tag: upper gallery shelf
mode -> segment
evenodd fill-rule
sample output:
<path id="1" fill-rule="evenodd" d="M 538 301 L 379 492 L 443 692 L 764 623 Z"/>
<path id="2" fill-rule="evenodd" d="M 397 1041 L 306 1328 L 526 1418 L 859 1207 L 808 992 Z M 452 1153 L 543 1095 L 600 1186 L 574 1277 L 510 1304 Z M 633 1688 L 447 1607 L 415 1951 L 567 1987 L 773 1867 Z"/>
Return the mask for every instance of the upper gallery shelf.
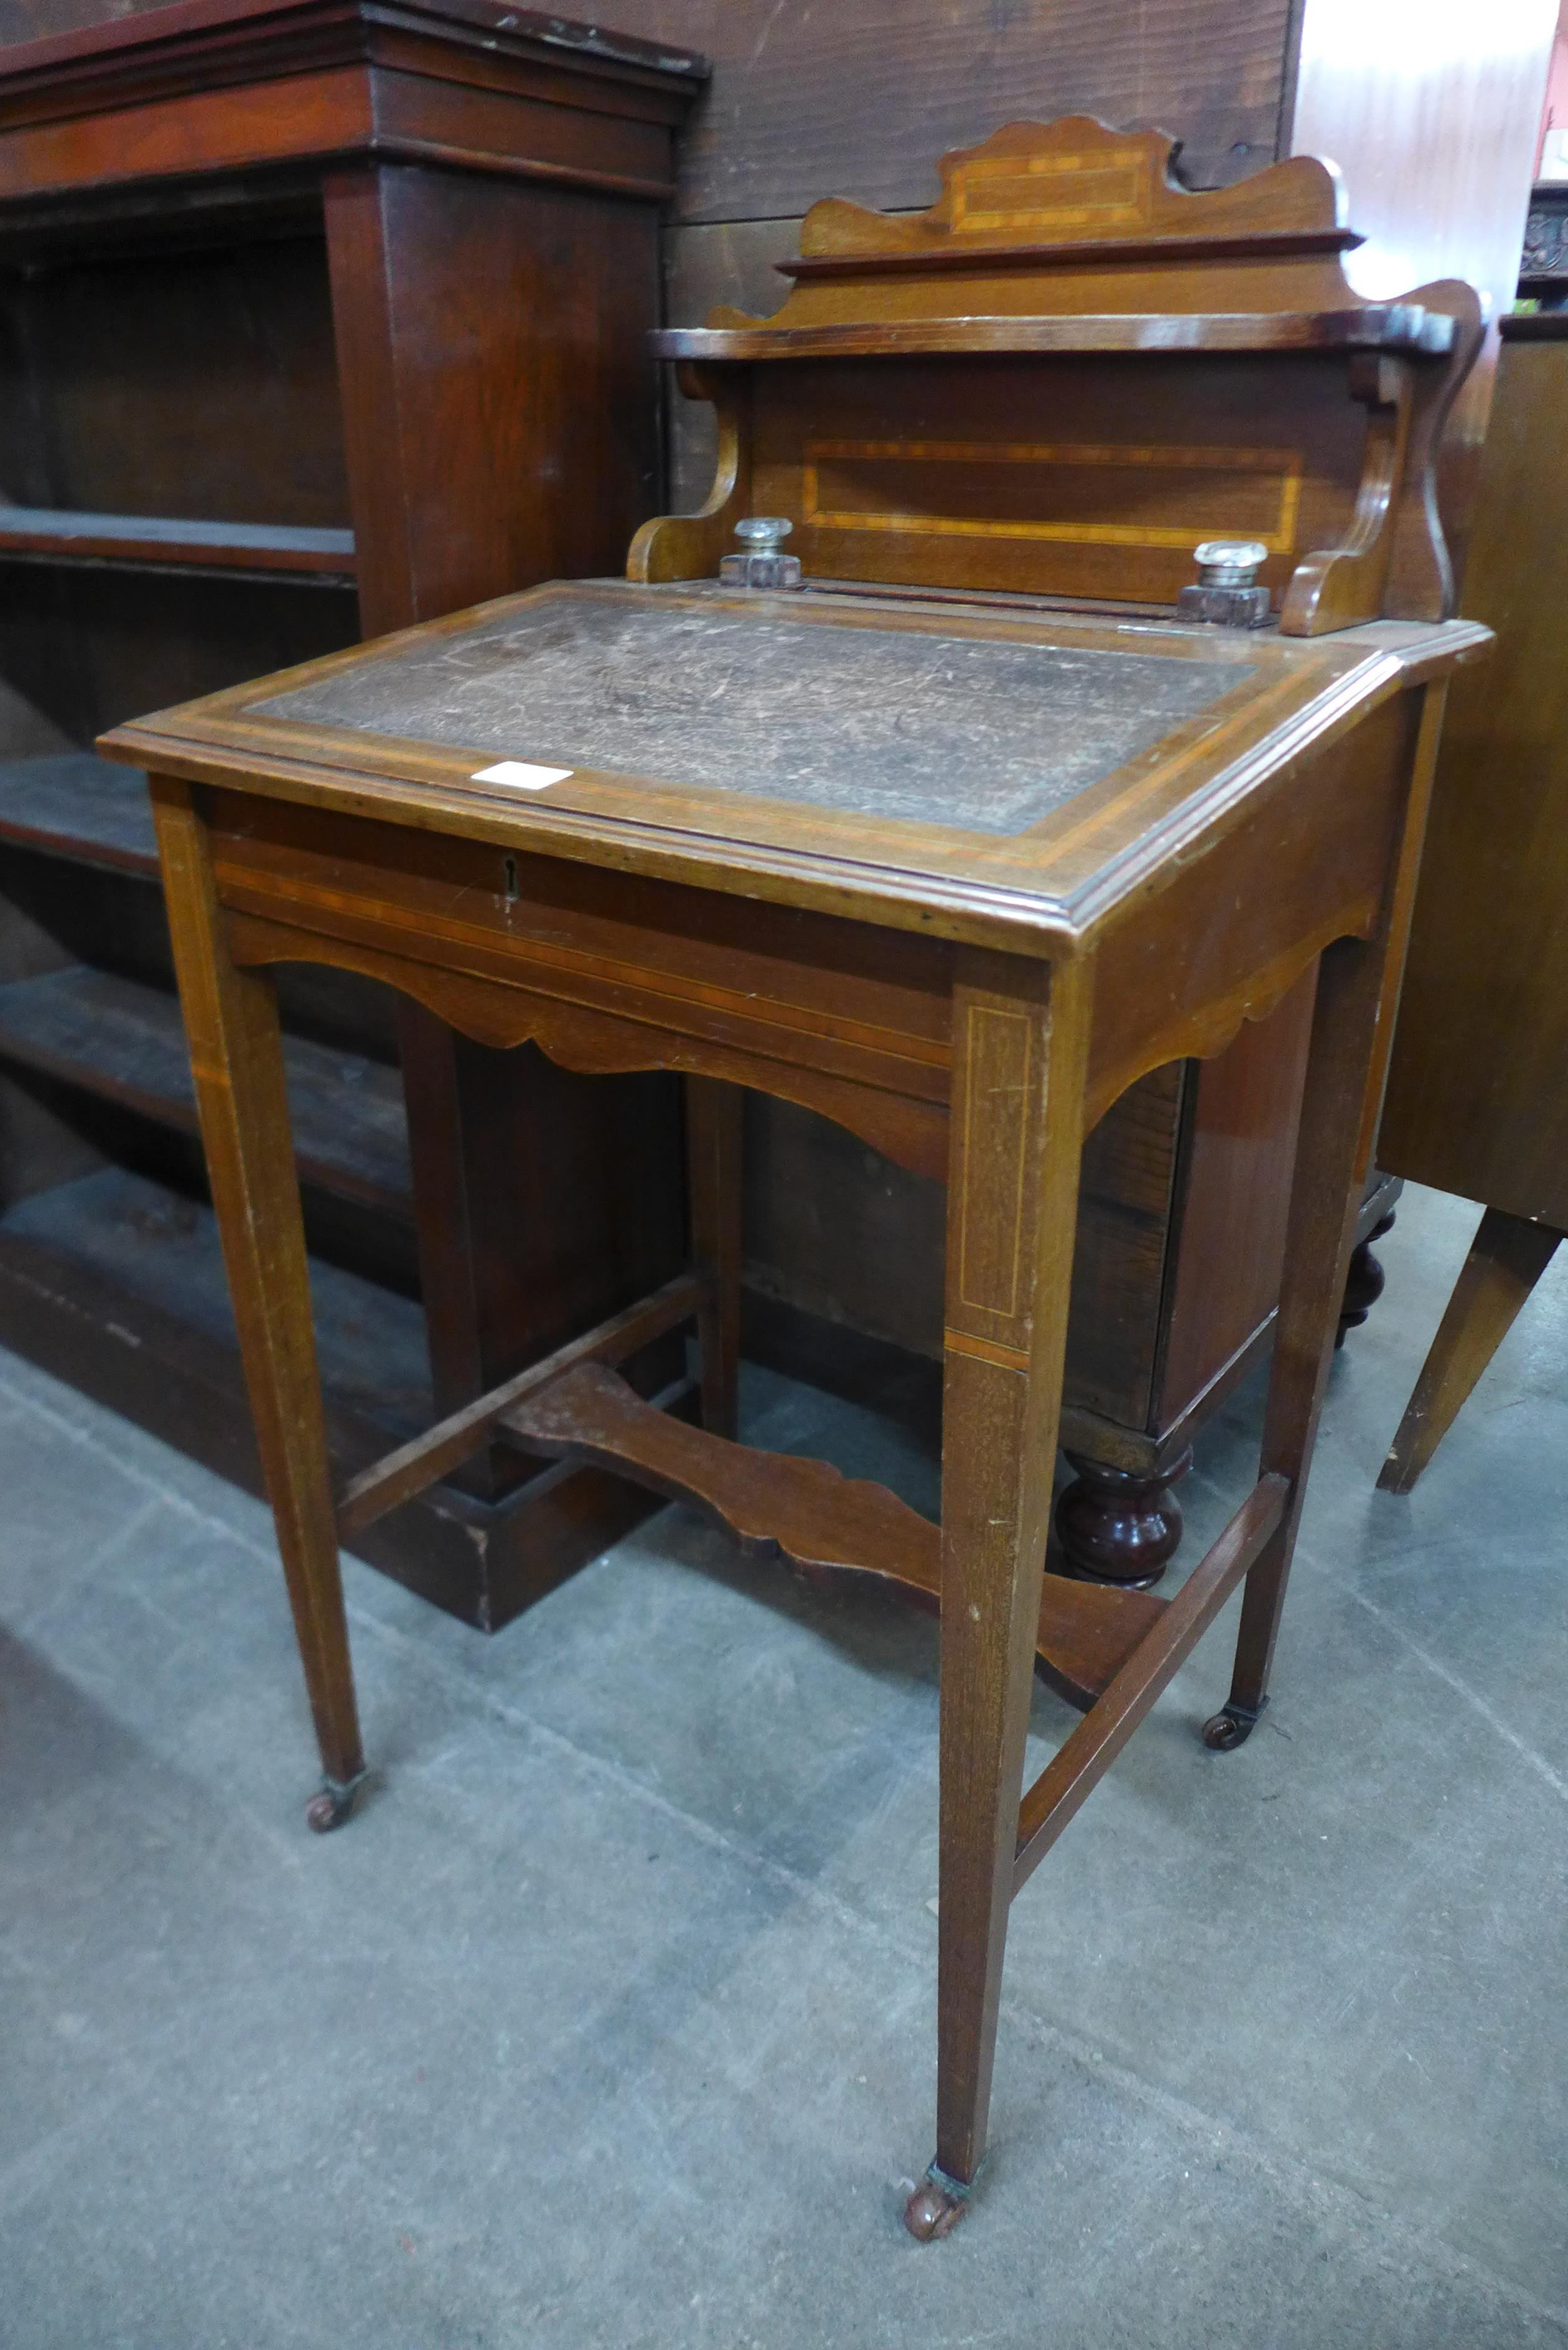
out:
<path id="1" fill-rule="evenodd" d="M 1426 357 L 1445 357 L 1454 346 L 1455 318 L 1407 302 L 1336 311 L 1281 311 L 1198 314 L 1134 313 L 1065 316 L 960 317 L 784 327 L 761 323 L 749 327 L 665 329 L 652 337 L 656 353 L 666 359 L 704 360 L 919 355 L 933 353 L 1021 354 L 1188 351 L 1381 350 Z"/>
<path id="2" fill-rule="evenodd" d="M 350 530 L 96 513 L 0 504 L 0 555 L 142 567 L 171 566 L 293 575 L 327 582 L 352 580 L 356 570 L 355 541 Z"/>
<path id="3" fill-rule="evenodd" d="M 633 542 L 628 577 L 651 586 L 714 577 L 740 521 L 763 511 L 787 519 L 812 583 L 874 577 L 893 586 L 1037 596 L 1102 608 L 1174 607 L 1204 540 L 1248 538 L 1267 548 L 1261 577 L 1285 637 L 1320 636 L 1384 617 L 1436 621 L 1454 609 L 1454 571 L 1442 534 L 1435 468 L 1448 412 L 1483 338 L 1480 296 L 1458 279 L 1428 283 L 1387 299 L 1362 300 L 1342 263 L 1356 242 L 1333 165 L 1296 155 L 1225 190 L 1189 191 L 1176 179 L 1170 137 L 1069 116 L 1049 124 L 1015 122 L 940 161 L 940 196 L 924 213 L 881 214 L 845 199 L 825 199 L 804 218 L 787 298 L 767 317 L 721 306 L 701 328 L 662 332 L 655 351 L 682 364 L 681 389 L 717 410 L 714 486 L 698 514 L 656 517 Z"/>

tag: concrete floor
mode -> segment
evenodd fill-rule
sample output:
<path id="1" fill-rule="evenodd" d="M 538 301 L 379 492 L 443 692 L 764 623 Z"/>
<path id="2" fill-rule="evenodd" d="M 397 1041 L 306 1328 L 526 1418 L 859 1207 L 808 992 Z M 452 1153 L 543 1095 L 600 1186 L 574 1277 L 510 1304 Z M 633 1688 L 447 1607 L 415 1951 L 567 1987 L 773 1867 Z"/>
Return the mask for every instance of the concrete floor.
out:
<path id="1" fill-rule="evenodd" d="M 1455 1201 L 1408 1194 L 1385 1253 L 1389 1292 L 1336 1367 L 1268 1720 L 1241 1754 L 1210 1756 L 1194 1733 L 1226 1687 L 1230 1623 L 1215 1629 L 1013 1910 L 987 2189 L 954 2238 L 920 2249 L 898 2224 L 907 2183 L 932 2151 L 936 1629 L 867 1586 L 825 1603 L 670 1511 L 489 1643 L 350 1564 L 349 1609 L 377 1786 L 348 1831 L 317 1841 L 301 1823 L 313 1757 L 267 1518 L 258 1506 L 13 1358 L 0 1358 L 0 2343 L 5 2350 L 789 2350 L 901 2343 L 1152 2350 L 1510 2350 L 1568 2343 L 1563 1856 L 1568 1819 L 1568 1262 L 1560 1259 L 1414 1499 L 1376 1495 L 1372 1481 L 1476 1219 Z M 758 1374 L 749 1385 L 751 1434 L 932 1495 L 931 1467 L 871 1416 Z M 1189 1492 L 1191 1559 L 1244 1484 L 1255 1393 L 1207 1437 Z M 1034 1716 L 1042 1753 L 1073 1718 L 1043 1693 Z"/>

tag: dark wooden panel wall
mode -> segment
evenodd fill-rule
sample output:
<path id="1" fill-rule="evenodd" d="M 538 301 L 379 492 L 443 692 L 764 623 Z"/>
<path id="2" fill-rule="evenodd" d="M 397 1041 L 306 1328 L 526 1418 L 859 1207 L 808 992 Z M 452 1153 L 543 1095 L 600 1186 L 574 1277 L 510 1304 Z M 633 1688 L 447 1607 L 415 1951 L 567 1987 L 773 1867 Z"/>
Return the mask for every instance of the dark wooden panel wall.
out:
<path id="1" fill-rule="evenodd" d="M 687 135 L 679 215 L 687 224 L 722 224 L 798 215 L 821 193 L 836 192 L 886 208 L 925 203 L 930 159 L 950 146 L 970 143 L 1004 120 L 1085 110 L 1121 123 L 1157 119 L 1187 140 L 1189 163 L 1203 184 L 1232 178 L 1275 157 L 1290 0 L 612 0 L 601 13 L 567 3 L 556 14 L 596 17 L 607 27 L 705 51 L 714 62 L 713 83 Z M 0 0 L 0 43 L 26 40 L 137 13 L 151 0 Z"/>
<path id="2" fill-rule="evenodd" d="M 703 50 L 713 59 L 714 76 L 684 139 L 680 192 L 668 243 L 670 322 L 698 323 L 716 300 L 771 311 L 786 290 L 771 265 L 795 249 L 798 219 L 816 197 L 836 192 L 883 209 L 922 209 L 937 193 L 933 160 L 949 148 L 973 143 L 1006 120 L 1087 111 L 1119 126 L 1154 120 L 1184 140 L 1182 168 L 1196 185 L 1222 184 L 1289 151 L 1281 128 L 1291 75 L 1293 0 L 608 0 L 602 20 L 621 31 Z M 15 42 L 134 13 L 140 0 L 0 0 L 0 42 Z M 671 423 L 673 503 L 683 505 L 704 491 L 710 443 L 701 419 L 673 411 Z M 566 0 L 561 15 L 590 14 Z"/>
<path id="3" fill-rule="evenodd" d="M 1292 0 L 836 0 L 827 8 L 801 0 L 612 0 L 622 29 L 704 48 L 713 60 L 713 79 L 686 133 L 680 199 L 667 242 L 670 323 L 699 324 L 717 301 L 771 312 L 787 290 L 773 264 L 796 251 L 799 219 L 816 198 L 836 193 L 886 210 L 924 209 L 938 194 L 935 159 L 949 149 L 974 143 L 1005 121 L 1085 111 L 1119 126 L 1155 120 L 1183 140 L 1182 168 L 1197 185 L 1223 184 L 1271 162 L 1282 151 L 1293 43 Z M 706 415 L 675 398 L 671 416 L 671 501 L 678 507 L 701 502 L 711 473 Z"/>
<path id="4" fill-rule="evenodd" d="M 714 62 L 713 84 L 687 136 L 680 211 L 685 224 L 714 224 L 798 215 L 820 194 L 834 191 L 887 209 L 929 202 L 930 159 L 1011 119 L 1085 110 L 1124 122 L 1156 118 L 1180 130 L 1199 179 L 1231 179 L 1275 154 L 1289 0 L 836 0 L 827 7 L 798 0 L 615 0 L 615 21 L 626 30 L 704 47 Z"/>

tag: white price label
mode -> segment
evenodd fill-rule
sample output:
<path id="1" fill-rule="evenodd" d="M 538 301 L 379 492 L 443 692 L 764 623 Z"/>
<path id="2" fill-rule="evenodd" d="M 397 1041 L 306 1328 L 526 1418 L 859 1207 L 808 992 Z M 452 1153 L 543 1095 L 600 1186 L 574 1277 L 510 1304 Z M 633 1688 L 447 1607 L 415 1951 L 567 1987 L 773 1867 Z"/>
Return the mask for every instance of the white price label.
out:
<path id="1" fill-rule="evenodd" d="M 512 761 L 504 761 L 472 774 L 471 780 L 525 790 L 540 790 L 567 778 L 575 772 L 570 769 Z"/>

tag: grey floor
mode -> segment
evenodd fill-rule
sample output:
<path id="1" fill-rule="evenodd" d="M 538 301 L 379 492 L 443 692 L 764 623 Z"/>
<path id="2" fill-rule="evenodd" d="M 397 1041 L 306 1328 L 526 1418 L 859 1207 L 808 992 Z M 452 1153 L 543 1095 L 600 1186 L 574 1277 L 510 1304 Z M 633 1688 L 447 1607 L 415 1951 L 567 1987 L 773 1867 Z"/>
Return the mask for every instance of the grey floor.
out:
<path id="1" fill-rule="evenodd" d="M 898 2224 L 903 2193 L 932 2148 L 936 1631 L 867 1587 L 828 1603 L 738 1563 L 721 1536 L 670 1511 L 489 1643 L 350 1564 L 348 1599 L 376 1789 L 347 1832 L 317 1841 L 301 1824 L 312 1755 L 267 1518 L 258 1506 L 12 1357 L 0 1358 L 0 2343 L 8 2350 L 315 2349 L 761 2350 L 868 2345 L 1514 2350 L 1568 2342 L 1563 1856 L 1568 1818 L 1568 1263 L 1559 1261 L 1415 1498 L 1376 1495 L 1372 1479 L 1475 1222 L 1458 1203 L 1413 1194 L 1386 1247 L 1388 1295 L 1336 1367 L 1268 1721 L 1241 1754 L 1209 1756 L 1194 1731 L 1225 1688 L 1229 1625 L 1217 1627 L 1013 1909 L 987 2189 L 954 2238 L 920 2249 Z M 930 1467 L 870 1416 L 759 1375 L 749 1385 L 751 1433 L 932 1494 Z M 1244 1484 L 1257 1398 L 1245 1396 L 1205 1442 L 1189 1492 L 1191 1557 Z M 1043 1753 L 1073 1717 L 1042 1694 L 1034 1721 Z"/>

